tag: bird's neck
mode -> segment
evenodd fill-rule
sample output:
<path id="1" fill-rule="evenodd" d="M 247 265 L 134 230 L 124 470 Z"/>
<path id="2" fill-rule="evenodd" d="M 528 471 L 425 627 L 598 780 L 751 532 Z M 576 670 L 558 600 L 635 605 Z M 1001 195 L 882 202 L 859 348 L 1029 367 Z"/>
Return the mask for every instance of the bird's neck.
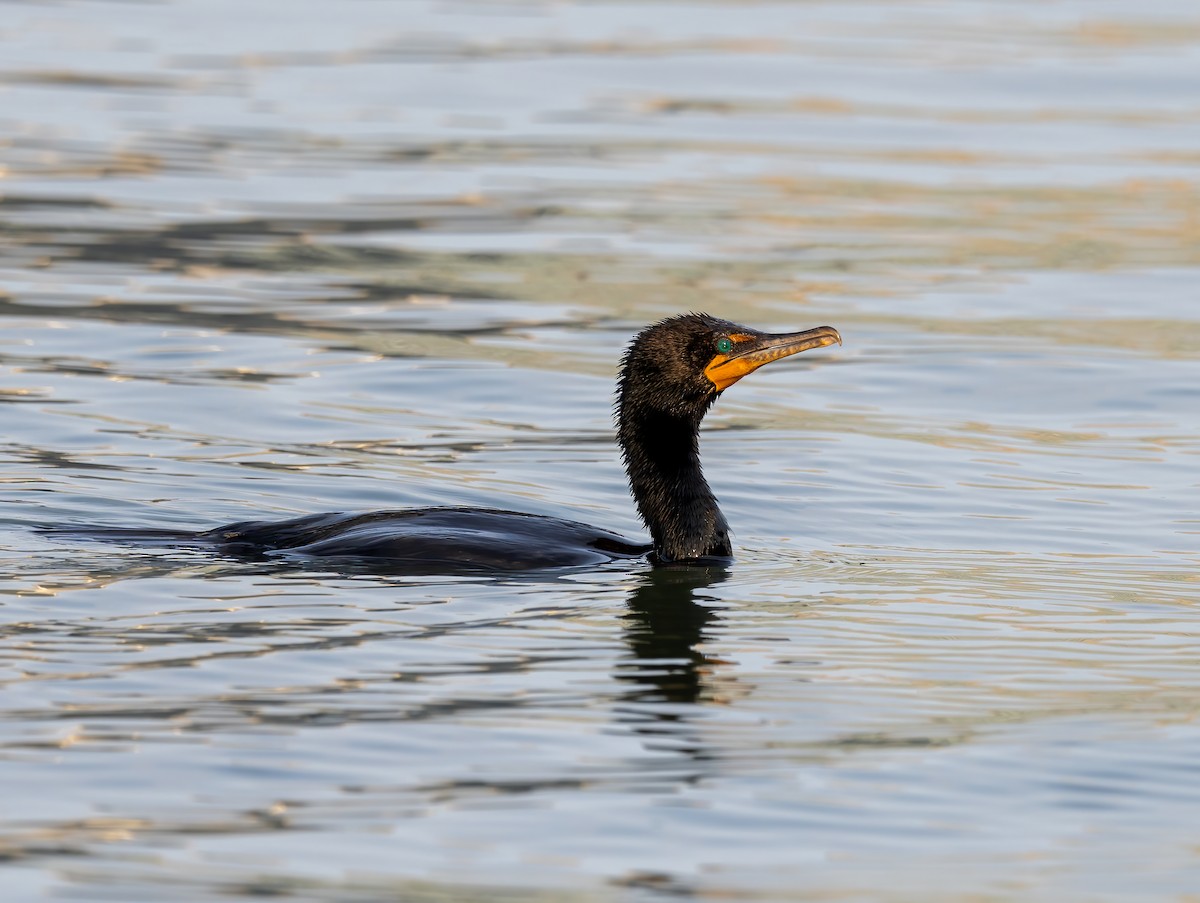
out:
<path id="1" fill-rule="evenodd" d="M 618 435 L 632 492 L 642 518 L 651 533 L 657 558 L 663 562 L 712 557 L 729 557 L 732 553 L 727 523 L 702 472 L 698 444 L 698 422 L 692 419 L 663 413 L 641 414 L 622 411 L 618 423 Z"/>

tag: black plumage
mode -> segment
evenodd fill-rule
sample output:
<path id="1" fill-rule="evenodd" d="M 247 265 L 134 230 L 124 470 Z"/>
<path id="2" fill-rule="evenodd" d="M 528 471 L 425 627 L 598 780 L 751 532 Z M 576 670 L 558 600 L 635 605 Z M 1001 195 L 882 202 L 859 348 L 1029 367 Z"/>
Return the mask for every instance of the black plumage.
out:
<path id="1" fill-rule="evenodd" d="M 638 333 L 623 357 L 618 381 L 615 415 L 618 441 L 636 506 L 652 537 L 648 545 L 576 522 L 545 516 L 479 508 L 425 508 L 365 513 L 331 513 L 304 516 L 283 521 L 246 521 L 201 532 L 128 528 L 54 527 L 44 532 L 171 546 L 207 548 L 242 559 L 342 561 L 360 568 L 393 573 L 443 573 L 476 570 L 512 570 L 589 565 L 616 558 L 650 557 L 656 564 L 730 558 L 732 554 L 728 525 L 702 472 L 698 446 L 699 424 L 722 390 L 764 364 L 801 351 L 841 342 L 837 331 L 828 326 L 790 334 L 763 333 L 703 314 L 688 314 L 661 321 Z"/>

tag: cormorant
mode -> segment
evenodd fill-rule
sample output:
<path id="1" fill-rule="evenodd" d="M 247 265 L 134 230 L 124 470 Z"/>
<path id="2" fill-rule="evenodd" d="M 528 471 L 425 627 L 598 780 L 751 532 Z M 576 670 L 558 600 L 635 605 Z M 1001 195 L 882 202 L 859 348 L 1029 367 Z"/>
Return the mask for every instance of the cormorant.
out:
<path id="1" fill-rule="evenodd" d="M 491 509 L 444 507 L 357 513 L 323 513 L 279 521 L 242 521 L 202 532 L 128 528 L 56 527 L 45 532 L 177 547 L 204 548 L 243 559 L 274 560 L 336 559 L 378 572 L 427 574 L 480 570 L 514 570 L 587 565 L 617 558 L 649 557 L 655 565 L 711 560 L 726 562 L 733 556 L 728 525 L 701 470 L 697 436 L 702 418 L 723 390 L 764 364 L 810 349 L 842 342 L 839 333 L 828 325 L 795 333 L 767 334 L 704 314 L 694 313 L 665 319 L 640 331 L 625 352 L 620 368 L 615 409 L 617 435 L 633 497 L 653 542 L 638 544 L 619 535 L 560 518 Z"/>

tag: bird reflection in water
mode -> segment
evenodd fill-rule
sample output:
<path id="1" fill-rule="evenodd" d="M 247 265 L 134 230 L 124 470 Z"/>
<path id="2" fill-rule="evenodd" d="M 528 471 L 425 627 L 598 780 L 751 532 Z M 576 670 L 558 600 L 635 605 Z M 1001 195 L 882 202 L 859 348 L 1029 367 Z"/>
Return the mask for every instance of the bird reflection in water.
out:
<path id="1" fill-rule="evenodd" d="M 689 733 L 693 714 L 688 710 L 711 690 L 712 671 L 720 662 L 704 653 L 699 647 L 714 636 L 714 627 L 720 622 L 716 598 L 701 591 L 728 579 L 725 567 L 674 566 L 656 568 L 645 573 L 628 601 L 628 611 L 623 617 L 624 639 L 632 655 L 619 662 L 614 677 L 633 686 L 623 695 L 618 720 L 632 725 L 634 731 L 655 739 L 655 746 L 669 744 L 671 749 L 702 759 L 704 745 Z"/>

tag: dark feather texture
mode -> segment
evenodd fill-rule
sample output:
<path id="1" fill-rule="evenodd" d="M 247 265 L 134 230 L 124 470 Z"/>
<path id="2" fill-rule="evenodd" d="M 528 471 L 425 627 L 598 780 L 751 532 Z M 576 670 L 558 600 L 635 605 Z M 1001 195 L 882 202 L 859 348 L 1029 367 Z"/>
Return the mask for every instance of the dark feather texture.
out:
<path id="1" fill-rule="evenodd" d="M 617 437 L 637 510 L 651 533 L 652 545 L 631 542 L 617 535 L 571 521 L 516 512 L 468 508 L 430 508 L 380 512 L 315 514 L 283 521 L 248 521 L 199 532 L 102 527 L 52 527 L 43 532 L 164 547 L 206 548 L 241 559 L 355 561 L 359 568 L 391 573 L 446 573 L 476 570 L 511 570 L 588 565 L 606 560 L 650 554 L 655 563 L 726 559 L 732 554 L 728 525 L 701 470 L 697 436 L 702 419 L 724 387 L 776 358 L 841 340 L 836 331 L 826 326 L 800 333 L 769 335 L 700 313 L 666 319 L 643 330 L 632 342 L 621 361 L 616 404 Z"/>
<path id="2" fill-rule="evenodd" d="M 617 436 L 635 502 L 644 523 L 651 532 L 656 557 L 664 562 L 710 557 L 730 557 L 732 552 L 728 525 L 703 474 L 699 458 L 698 435 L 700 423 L 719 394 L 704 372 L 720 338 L 743 330 L 735 324 L 703 314 L 689 314 L 664 320 L 642 331 L 625 353 L 618 378 L 616 410 Z"/>

